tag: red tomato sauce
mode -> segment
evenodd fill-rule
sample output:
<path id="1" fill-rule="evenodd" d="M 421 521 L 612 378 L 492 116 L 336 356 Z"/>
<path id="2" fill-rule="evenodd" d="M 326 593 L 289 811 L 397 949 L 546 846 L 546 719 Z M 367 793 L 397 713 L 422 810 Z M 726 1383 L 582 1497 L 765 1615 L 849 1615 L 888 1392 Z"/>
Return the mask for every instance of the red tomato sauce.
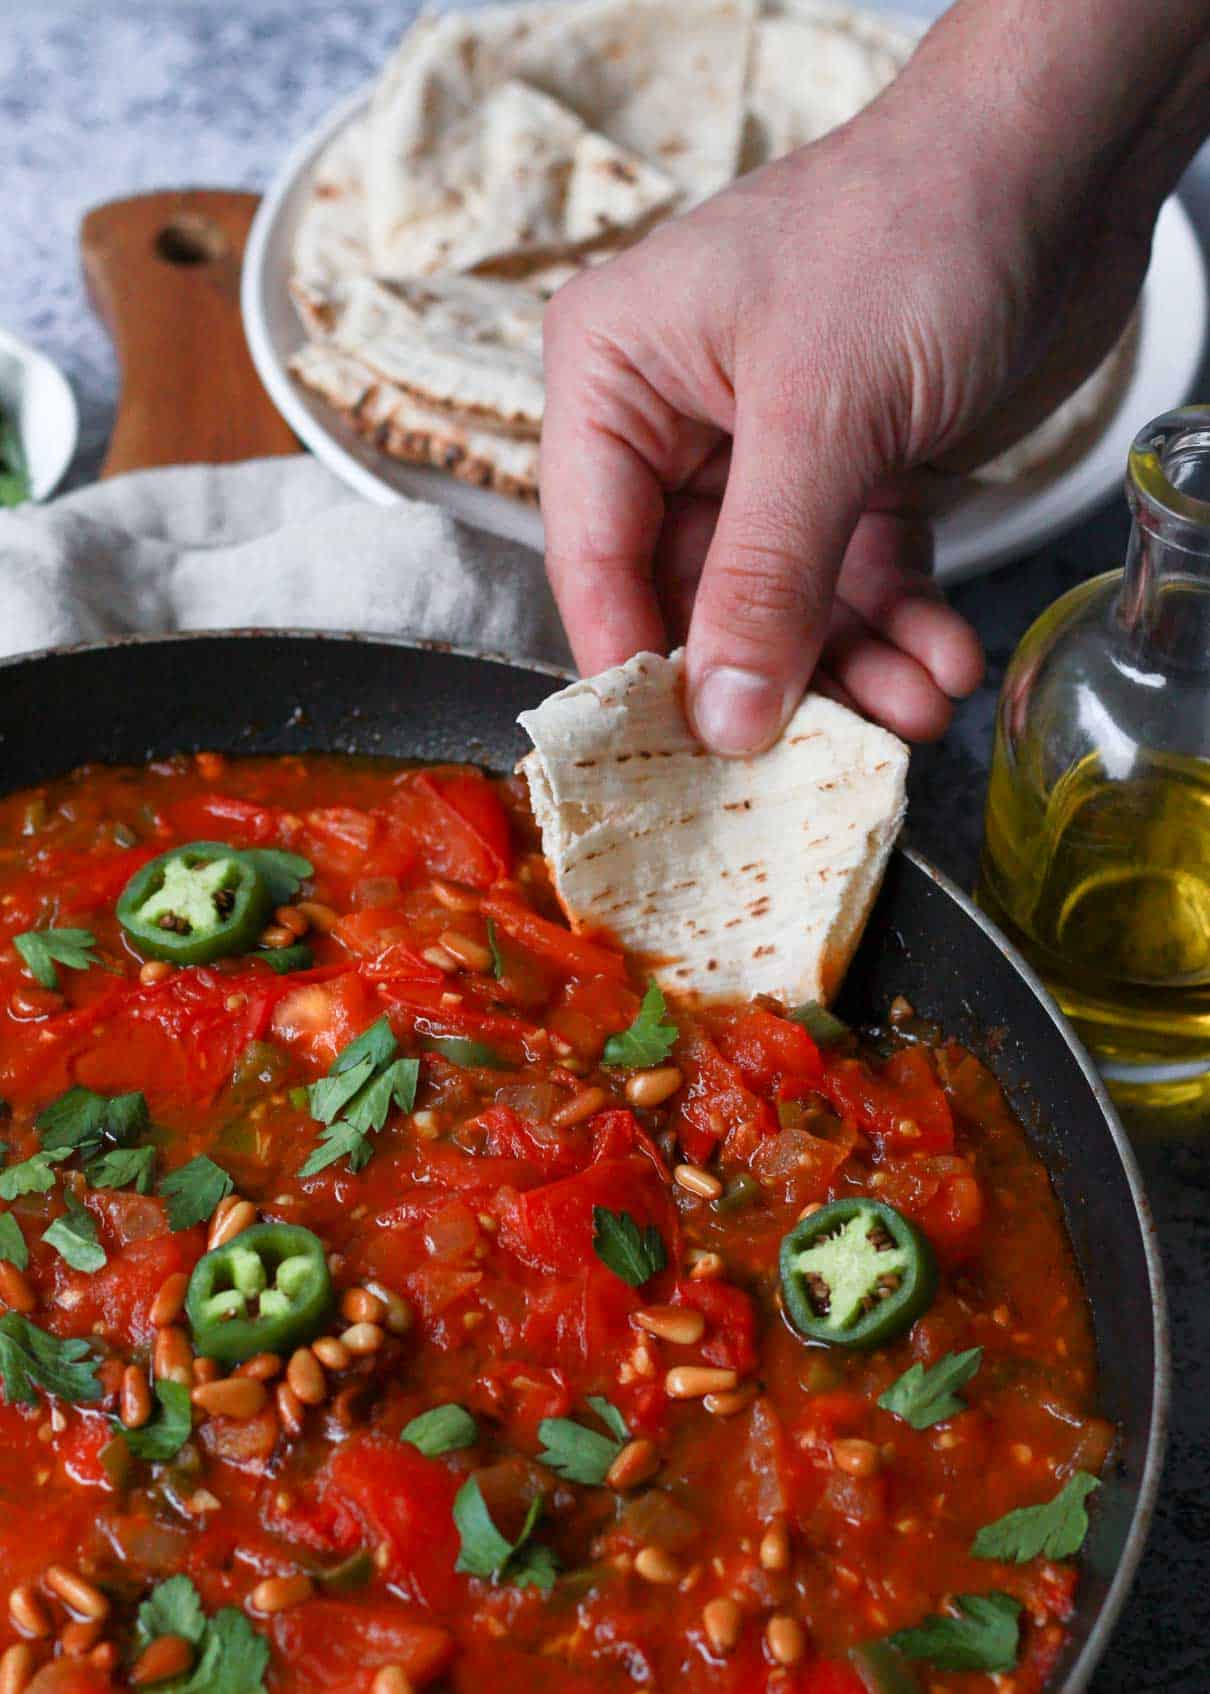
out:
<path id="1" fill-rule="evenodd" d="M 999 1591 L 1022 1605 L 1013 1694 L 1039 1694 L 1062 1647 L 1076 1579 L 1073 1561 L 1008 1564 L 971 1555 L 975 1532 L 1011 1509 L 1050 1501 L 1073 1471 L 1100 1469 L 1113 1433 L 1096 1415 L 1091 1322 L 1047 1176 L 987 1069 L 899 1006 L 876 1038 L 823 1050 L 774 1003 L 669 1014 L 678 1026 L 668 1095 L 601 1061 L 605 1042 L 636 1019 L 645 982 L 605 938 L 571 934 L 557 908 L 519 791 L 467 768 L 413 769 L 325 756 L 236 760 L 205 754 L 137 769 L 90 769 L 0 802 L 0 1082 L 9 1167 L 39 1151 L 35 1117 L 71 1087 L 145 1094 L 157 1160 L 150 1192 L 90 1187 L 76 1158 L 55 1165 L 53 1187 L 12 1199 L 29 1265 L 0 1264 L 0 1298 L 50 1335 L 90 1343 L 104 1396 L 90 1405 L 47 1394 L 0 1408 L 0 1566 L 13 1599 L 0 1627 L 15 1690 L 107 1691 L 143 1676 L 137 1609 L 174 1574 L 189 1576 L 207 1614 L 238 1607 L 270 1647 L 264 1685 L 275 1693 L 609 1694 L 634 1687 L 720 1694 L 864 1694 L 849 1648 L 918 1624 L 954 1596 Z M 239 1417 L 194 1406 L 192 1434 L 166 1463 L 131 1457 L 114 1426 L 130 1382 L 175 1369 L 196 1395 L 217 1373 L 192 1357 L 189 1326 L 171 1299 L 206 1248 L 211 1220 L 173 1233 L 157 1188 L 164 1175 L 204 1152 L 261 1219 L 301 1224 L 322 1238 L 341 1303 L 327 1333 L 365 1332 L 321 1369 L 319 1395 L 300 1401 L 281 1358 L 262 1363 L 264 1395 Z M 148 971 L 114 919 L 116 896 L 151 856 L 194 839 L 289 849 L 314 866 L 285 917 L 302 922 L 314 965 L 282 977 L 250 957 Z M 923 1230 L 942 1267 L 937 1297 L 907 1333 L 868 1353 L 804 1343 L 780 1309 L 777 1246 L 807 1206 L 859 1193 L 890 1203 Z M 413 1110 L 392 1108 L 363 1169 L 298 1173 L 320 1136 L 305 1095 L 347 1044 L 385 1014 L 402 1054 L 420 1059 Z M 466 1573 L 453 1502 L 472 1476 L 496 1530 L 511 1543 L 540 1499 L 531 1539 L 558 1574 L 547 1587 Z M 909 1367 L 978 1346 L 984 1356 L 956 1414 L 919 1431 L 876 1402 Z M 544 1419 L 569 1419 L 613 1440 L 627 1462 L 591 1485 L 566 1479 L 539 1458 Z M 593 1246 L 600 1207 L 659 1234 L 665 1266 L 632 1287 Z M 45 928 L 88 930 L 97 962 L 36 984 L 11 939 Z M 81 1272 L 40 1237 L 71 1198 L 91 1216 L 106 1263 Z M 474 1419 L 473 1444 L 428 1456 L 400 1435 L 413 1418 L 449 1403 Z M 916 1664 L 927 1694 L 993 1694 L 993 1676 Z M 491 1047 L 493 1064 L 458 1064 L 428 1044 L 453 1035 Z M 91 1618 L 60 1580 L 64 1570 L 101 1599 Z M 616 1438 L 588 1405 L 602 1396 L 626 1430 Z"/>

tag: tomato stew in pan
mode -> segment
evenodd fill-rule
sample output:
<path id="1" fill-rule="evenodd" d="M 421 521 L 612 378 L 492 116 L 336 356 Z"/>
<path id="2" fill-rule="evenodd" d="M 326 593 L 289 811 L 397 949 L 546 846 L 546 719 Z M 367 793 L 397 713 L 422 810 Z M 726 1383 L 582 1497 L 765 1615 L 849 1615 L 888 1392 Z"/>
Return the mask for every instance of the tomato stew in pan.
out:
<path id="1" fill-rule="evenodd" d="M 690 1013 L 663 998 L 605 938 L 572 934 L 559 914 L 519 789 L 463 767 L 411 768 L 324 756 L 236 760 L 205 754 L 134 769 L 90 769 L 0 802 L 0 1359 L 1 1694 L 80 1694 L 138 1685 L 211 1694 L 599 1693 L 686 1688 L 715 1694 L 1039 1694 L 1062 1647 L 1088 1509 L 1114 1433 L 1096 1414 L 1091 1322 L 1048 1178 L 988 1070 L 899 1001 L 881 1029 L 852 1033 L 822 1010 L 767 1001 Z"/>

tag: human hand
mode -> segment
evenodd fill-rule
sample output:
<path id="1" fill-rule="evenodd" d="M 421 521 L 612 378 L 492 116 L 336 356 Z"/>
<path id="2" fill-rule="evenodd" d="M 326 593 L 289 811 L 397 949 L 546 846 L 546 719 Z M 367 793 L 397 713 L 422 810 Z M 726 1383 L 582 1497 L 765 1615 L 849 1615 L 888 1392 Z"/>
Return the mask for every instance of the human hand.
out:
<path id="1" fill-rule="evenodd" d="M 1121 330 L 1145 272 L 1151 225 L 1168 185 L 1170 160 L 1119 149 L 1113 182 L 1094 129 L 1042 172 L 1056 119 L 1035 87 L 1020 111 L 1005 94 L 1004 135 L 987 135 L 996 64 L 971 79 L 972 31 L 1003 5 L 970 3 L 873 106 L 843 129 L 746 179 L 560 291 L 548 308 L 545 328 L 548 395 L 541 456 L 548 570 L 580 669 L 589 674 L 645 648 L 663 650 L 686 639 L 689 713 L 701 738 L 721 753 L 754 751 L 774 740 L 817 666 L 822 685 L 909 739 L 934 739 L 983 674 L 979 642 L 930 584 L 926 516 L 931 464 L 974 465 L 1039 420 L 1096 365 Z M 1063 40 L 1050 44 L 1055 100 L 1065 57 Z"/>

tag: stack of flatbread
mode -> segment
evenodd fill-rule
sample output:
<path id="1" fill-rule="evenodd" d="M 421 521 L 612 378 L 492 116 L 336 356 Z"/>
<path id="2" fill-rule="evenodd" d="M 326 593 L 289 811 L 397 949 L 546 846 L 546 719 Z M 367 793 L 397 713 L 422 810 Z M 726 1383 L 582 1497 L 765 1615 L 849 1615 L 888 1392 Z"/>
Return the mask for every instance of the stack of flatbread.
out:
<path id="1" fill-rule="evenodd" d="M 309 339 L 292 361 L 293 374 L 387 453 L 529 501 L 537 498 L 538 442 L 542 417 L 541 317 L 545 301 L 568 277 L 640 238 L 655 222 L 691 207 L 746 171 L 813 140 L 852 117 L 892 80 L 913 49 L 914 37 L 878 17 L 817 0 L 529 0 L 523 4 L 421 17 L 406 33 L 373 93 L 367 113 L 341 131 L 314 167 L 310 198 L 297 230 L 291 288 Z M 1003 474 L 1032 470 L 1037 457 L 1019 444 Z M 1068 432 L 1052 418 L 1043 449 L 1049 454 Z"/>

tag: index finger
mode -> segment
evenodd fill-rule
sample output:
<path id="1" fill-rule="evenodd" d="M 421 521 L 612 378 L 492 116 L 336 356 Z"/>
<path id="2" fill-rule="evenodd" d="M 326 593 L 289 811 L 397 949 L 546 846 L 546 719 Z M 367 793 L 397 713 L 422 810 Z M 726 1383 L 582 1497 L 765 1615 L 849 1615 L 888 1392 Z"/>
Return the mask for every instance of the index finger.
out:
<path id="1" fill-rule="evenodd" d="M 639 650 L 666 650 L 666 632 L 653 582 L 654 557 L 665 515 L 665 491 L 707 452 L 716 432 L 679 417 L 590 316 L 593 302 L 581 307 L 574 284 L 550 302 L 543 326 L 547 394 L 542 435 L 540 475 L 548 576 L 578 665 L 585 675 L 623 661 Z"/>

